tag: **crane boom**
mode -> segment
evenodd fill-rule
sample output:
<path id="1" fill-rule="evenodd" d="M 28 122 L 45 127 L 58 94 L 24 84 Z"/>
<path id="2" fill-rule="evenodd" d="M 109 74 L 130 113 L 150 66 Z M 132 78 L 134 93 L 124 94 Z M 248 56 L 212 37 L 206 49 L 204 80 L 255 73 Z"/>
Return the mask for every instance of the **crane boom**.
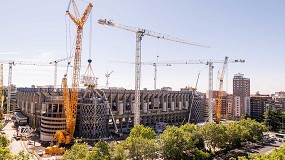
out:
<path id="1" fill-rule="evenodd" d="M 176 42 L 181 43 L 203 47 L 209 48 L 211 47 L 207 46 L 194 42 L 191 42 L 174 37 L 169 35 L 156 32 L 148 30 L 135 27 L 132 27 L 125 25 L 113 22 L 112 20 L 103 19 L 99 19 L 98 22 L 99 24 L 106 25 L 113 27 L 115 27 L 126 30 L 131 32 L 140 33 L 144 35 L 145 35 L 157 38 L 161 38 L 167 40 Z"/>
<path id="2" fill-rule="evenodd" d="M 73 73 L 72 84 L 71 97 L 69 105 L 70 105 L 67 110 L 66 114 L 67 122 L 67 127 L 66 129 L 69 135 L 68 139 L 66 141 L 67 145 L 73 137 L 75 129 L 76 122 L 78 94 L 80 75 L 81 62 L 82 42 L 83 26 L 85 23 L 88 17 L 93 6 L 90 2 L 83 14 L 82 18 L 79 17 L 79 13 L 75 3 L 74 0 L 72 0 L 72 2 L 75 14 L 75 18 L 68 10 L 67 13 L 77 27 L 76 44 L 75 48 L 74 61 Z"/>
<path id="3" fill-rule="evenodd" d="M 200 45 L 200 44 L 194 42 L 190 42 L 180 39 L 164 34 L 159 33 L 151 31 L 144 29 L 133 27 L 128 26 L 117 23 L 114 23 L 112 20 L 100 19 L 98 21 L 99 25 L 100 24 L 118 28 L 133 32 L 136 34 L 136 46 L 135 65 L 135 98 L 134 117 L 134 125 L 139 125 L 140 123 L 140 105 L 139 107 L 140 99 L 140 91 L 141 71 L 141 45 L 142 37 L 146 35 L 149 36 L 163 39 L 180 43 L 197 46 L 209 48 L 209 46 Z"/>
<path id="4" fill-rule="evenodd" d="M 219 86 L 218 99 L 218 103 L 216 109 L 216 123 L 220 123 L 221 115 L 222 98 L 223 82 L 224 76 L 228 61 L 228 57 L 225 57 L 225 58 L 221 74 L 219 78 Z"/>
<path id="5" fill-rule="evenodd" d="M 63 92 L 64 106 L 66 118 L 66 130 L 62 130 L 56 131 L 56 132 L 53 137 L 53 140 L 57 138 L 58 143 L 57 150 L 61 143 L 69 144 L 71 141 L 74 135 L 75 127 L 76 123 L 77 107 L 78 99 L 78 95 L 80 76 L 81 61 L 82 45 L 82 41 L 83 27 L 88 17 L 93 6 L 92 3 L 89 3 L 83 14 L 81 18 L 79 17 L 79 13 L 76 4 L 74 0 L 71 0 L 73 7 L 75 15 L 74 17 L 69 11 L 69 7 L 71 3 L 69 3 L 68 9 L 66 12 L 77 27 L 76 41 L 74 59 L 73 73 L 72 84 L 71 95 L 69 100 L 69 93 L 67 83 L 67 73 L 62 80 L 63 88 Z M 51 153 L 54 151 L 50 148 L 46 148 L 46 152 Z"/>

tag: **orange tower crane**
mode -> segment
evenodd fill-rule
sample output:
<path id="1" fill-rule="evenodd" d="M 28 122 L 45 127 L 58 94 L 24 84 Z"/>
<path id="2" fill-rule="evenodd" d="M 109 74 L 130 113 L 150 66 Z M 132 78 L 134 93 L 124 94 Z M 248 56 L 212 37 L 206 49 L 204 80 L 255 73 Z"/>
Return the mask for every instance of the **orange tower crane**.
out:
<path id="1" fill-rule="evenodd" d="M 221 115 L 222 99 L 223 83 L 224 76 L 228 61 L 228 57 L 225 57 L 225 59 L 223 65 L 222 71 L 219 78 L 219 84 L 218 99 L 218 103 L 216 109 L 216 123 L 220 123 Z"/>
<path id="2" fill-rule="evenodd" d="M 75 24 L 77 26 L 77 30 L 75 50 L 74 59 L 73 72 L 72 87 L 70 97 L 69 99 L 69 93 L 67 83 L 67 77 L 66 73 L 64 77 L 62 80 L 63 90 L 63 94 L 64 106 L 66 118 L 66 130 L 61 130 L 57 131 L 53 137 L 53 140 L 57 139 L 59 145 L 52 148 L 48 148 L 47 147 L 46 152 L 51 153 L 63 153 L 64 151 L 65 150 L 59 148 L 61 143 L 69 144 L 73 138 L 75 129 L 76 122 L 77 108 L 78 95 L 79 89 L 80 77 L 81 59 L 82 45 L 82 41 L 83 27 L 90 13 L 93 6 L 92 3 L 89 3 L 82 16 L 83 17 L 79 17 L 79 12 L 77 8 L 76 4 L 74 0 L 71 0 L 68 6 L 68 8 L 66 12 L 67 14 Z M 74 11 L 74 15 L 72 15 L 69 11 L 69 10 L 71 3 L 72 3 Z"/>

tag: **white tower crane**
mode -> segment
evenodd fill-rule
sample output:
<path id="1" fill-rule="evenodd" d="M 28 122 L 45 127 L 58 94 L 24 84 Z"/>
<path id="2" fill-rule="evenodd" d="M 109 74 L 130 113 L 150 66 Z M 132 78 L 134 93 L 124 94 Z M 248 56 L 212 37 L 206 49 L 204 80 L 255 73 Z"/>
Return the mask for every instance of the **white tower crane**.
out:
<path id="1" fill-rule="evenodd" d="M 134 118 L 134 125 L 139 125 L 140 123 L 140 104 L 139 106 L 140 98 L 140 91 L 141 71 L 141 45 L 142 37 L 146 35 L 147 36 L 149 36 L 157 38 L 161 38 L 167 40 L 185 44 L 193 45 L 201 47 L 208 47 L 197 43 L 185 41 L 185 40 L 180 39 L 167 35 L 151 31 L 144 29 L 133 27 L 128 26 L 116 23 L 115 24 L 112 20 L 100 19 L 98 21 L 99 24 L 115 27 L 136 33 L 136 44 L 135 73 L 135 102 L 134 113 L 135 111 Z"/>
<path id="2" fill-rule="evenodd" d="M 57 68 L 58 64 L 57 66 L 58 62 L 62 62 L 63 61 L 68 60 L 74 57 L 75 56 L 70 56 L 70 57 L 59 59 L 51 62 L 48 64 L 54 64 L 54 68 L 55 66 L 54 71 L 54 88 L 56 88 L 57 84 Z"/>
<path id="3" fill-rule="evenodd" d="M 6 60 L 0 60 L 0 63 L 5 64 L 9 64 L 8 82 L 8 90 L 7 107 L 7 113 L 10 113 L 10 109 L 11 93 L 11 88 L 12 78 L 12 74 L 13 66 L 16 65 L 28 65 L 45 66 L 51 66 L 51 64 L 47 63 L 38 62 L 26 61 L 22 61 Z"/>
<path id="4" fill-rule="evenodd" d="M 209 80 L 208 85 L 209 89 L 208 94 L 209 94 L 208 101 L 208 113 L 209 115 L 208 120 L 209 122 L 213 122 L 213 67 L 214 69 L 213 63 L 224 63 L 224 60 L 215 60 L 209 59 L 211 60 L 189 60 L 173 61 L 163 62 L 159 62 L 159 64 L 194 64 L 204 64 L 208 65 L 209 69 Z M 227 63 L 239 63 L 237 62 L 243 63 L 246 61 L 241 59 L 237 59 L 235 60 L 228 60 Z"/>
<path id="5" fill-rule="evenodd" d="M 107 73 L 105 74 L 106 78 L 106 89 L 108 89 L 109 84 L 109 80 L 108 80 L 110 76 L 114 71 L 112 70 L 109 74 L 107 70 Z"/>

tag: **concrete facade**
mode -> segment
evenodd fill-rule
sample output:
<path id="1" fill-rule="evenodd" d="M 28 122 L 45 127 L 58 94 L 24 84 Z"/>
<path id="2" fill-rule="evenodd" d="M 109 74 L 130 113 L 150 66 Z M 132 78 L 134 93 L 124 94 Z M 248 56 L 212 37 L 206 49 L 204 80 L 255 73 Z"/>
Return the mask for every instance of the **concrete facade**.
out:
<path id="1" fill-rule="evenodd" d="M 62 89 L 34 88 L 19 88 L 17 94 L 17 107 L 22 113 L 28 117 L 28 123 L 32 126 L 40 130 L 40 137 L 41 141 L 51 141 L 53 134 L 58 130 L 65 129 L 65 118 L 63 104 L 62 93 Z M 152 127 L 159 122 L 164 122 L 173 125 L 180 125 L 187 122 L 188 120 L 191 102 L 192 91 L 180 91 L 142 90 L 140 100 L 141 124 Z M 135 94 L 134 90 L 118 90 L 111 89 L 107 90 L 99 90 L 103 92 L 107 99 L 105 102 L 107 107 L 106 115 L 106 121 L 102 120 L 106 124 L 102 124 L 103 128 L 105 125 L 107 133 L 106 137 L 115 130 L 115 125 L 111 122 L 114 120 L 119 132 L 123 132 L 127 128 L 133 128 L 134 108 L 134 104 Z M 197 94 L 194 98 L 191 115 L 191 121 L 194 123 L 204 122 L 205 95 Z M 77 136 L 81 136 L 80 128 L 80 124 L 86 124 L 87 119 L 80 118 L 81 114 L 80 108 L 86 109 L 88 107 L 93 107 L 83 101 L 84 90 L 82 90 L 79 95 L 78 112 L 77 124 L 75 134 Z M 85 116 L 87 113 L 94 114 L 94 112 L 86 112 L 82 110 Z M 89 135 L 85 138 L 91 138 L 94 135 Z M 88 132 L 84 131 L 84 135 Z M 86 125 L 85 129 L 89 127 Z M 84 105 L 85 107 L 80 107 Z"/>

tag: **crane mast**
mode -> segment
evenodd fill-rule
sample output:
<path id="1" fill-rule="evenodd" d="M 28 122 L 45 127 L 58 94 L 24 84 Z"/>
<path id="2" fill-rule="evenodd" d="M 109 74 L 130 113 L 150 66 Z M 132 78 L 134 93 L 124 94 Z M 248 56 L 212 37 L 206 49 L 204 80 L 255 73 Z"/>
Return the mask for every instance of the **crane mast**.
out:
<path id="1" fill-rule="evenodd" d="M 192 45 L 209 48 L 208 46 L 204 46 L 194 42 L 190 42 L 180 39 L 167 35 L 151 31 L 144 29 L 132 27 L 116 23 L 115 24 L 112 20 L 100 19 L 98 21 L 99 25 L 100 24 L 118 28 L 126 30 L 131 32 L 135 32 L 136 34 L 136 46 L 135 65 L 135 102 L 134 113 L 134 125 L 139 125 L 140 123 L 140 93 L 141 73 L 141 45 L 142 37 L 146 35 L 149 36 L 163 39 L 180 43 Z"/>
<path id="2" fill-rule="evenodd" d="M 208 93 L 209 97 L 208 98 L 208 110 L 209 118 L 209 122 L 213 122 L 213 67 L 214 69 L 213 63 L 212 61 L 208 61 L 207 66 L 208 64 L 209 70 L 209 75 L 208 88 L 209 86 Z"/>
<path id="3" fill-rule="evenodd" d="M 220 123 L 221 115 L 222 98 L 223 82 L 224 76 L 228 61 L 228 57 L 225 57 L 225 58 L 221 74 L 219 78 L 219 86 L 218 99 L 218 103 L 216 109 L 216 123 Z"/>
<path id="4" fill-rule="evenodd" d="M 106 74 L 105 73 L 106 79 L 106 89 L 108 89 L 109 85 L 109 79 L 110 75 L 115 71 L 111 71 L 109 74 L 108 72 L 108 70 Z"/>

